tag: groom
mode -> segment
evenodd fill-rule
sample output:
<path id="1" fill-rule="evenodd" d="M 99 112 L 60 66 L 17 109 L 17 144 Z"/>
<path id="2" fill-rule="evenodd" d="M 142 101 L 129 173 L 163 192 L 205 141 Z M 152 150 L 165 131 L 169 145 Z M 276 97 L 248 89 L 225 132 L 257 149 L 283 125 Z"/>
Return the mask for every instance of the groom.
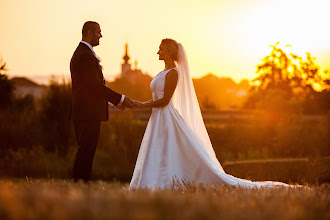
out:
<path id="1" fill-rule="evenodd" d="M 119 94 L 105 86 L 105 80 L 102 71 L 102 67 L 99 60 L 93 51 L 93 47 L 99 45 L 99 40 L 102 36 L 100 26 L 97 22 L 88 21 L 83 25 L 82 32 L 82 39 L 75 51 L 71 59 L 70 66 L 72 85 L 72 103 L 70 117 L 73 121 L 78 149 L 75 159 L 73 169 L 73 178 L 75 182 L 82 178 L 86 183 L 90 178 L 92 165 L 99 137 L 101 121 L 108 121 L 108 104 L 116 106 L 121 109 L 128 108 L 132 108 L 134 105 L 131 99 L 126 96 Z"/>

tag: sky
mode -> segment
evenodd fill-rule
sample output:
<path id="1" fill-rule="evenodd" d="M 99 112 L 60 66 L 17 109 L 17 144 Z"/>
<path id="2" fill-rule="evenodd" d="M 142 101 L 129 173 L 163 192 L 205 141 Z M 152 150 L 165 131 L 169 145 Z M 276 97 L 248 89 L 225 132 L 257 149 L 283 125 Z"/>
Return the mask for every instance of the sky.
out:
<path id="1" fill-rule="evenodd" d="M 92 0 L 58 0 L 54 1 L 46 0 L 0 0 L 1 11 L 0 16 L 0 59 L 6 62 L 9 77 L 24 76 L 41 81 L 47 79 L 52 75 L 70 77 L 69 65 L 71 57 L 81 38 L 81 31 L 83 23 L 88 20 L 97 21 L 101 26 L 103 37 L 100 41 L 100 45 L 94 48 L 97 55 L 101 58 L 106 80 L 113 80 L 120 72 L 126 42 L 133 67 L 136 59 L 140 70 L 153 76 L 164 68 L 164 63 L 158 60 L 157 51 L 162 38 L 172 38 L 183 44 L 186 50 L 192 76 L 196 78 L 212 73 L 220 77 L 231 77 L 237 82 L 244 78 L 251 79 L 256 77 L 256 67 L 271 50 L 269 45 L 273 45 L 277 42 L 284 46 L 290 44 L 290 51 L 302 56 L 308 51 L 316 58 L 316 62 L 322 69 L 330 69 L 330 29 L 328 24 L 330 20 L 329 5 L 329 0 L 190 0 Z"/>

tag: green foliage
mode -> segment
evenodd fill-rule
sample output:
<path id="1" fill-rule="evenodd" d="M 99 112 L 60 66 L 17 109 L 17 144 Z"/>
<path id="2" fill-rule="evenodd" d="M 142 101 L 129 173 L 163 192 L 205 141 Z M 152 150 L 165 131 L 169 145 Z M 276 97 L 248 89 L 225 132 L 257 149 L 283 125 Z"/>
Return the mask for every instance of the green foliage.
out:
<path id="1" fill-rule="evenodd" d="M 260 123 L 258 119 L 251 119 L 245 123 L 241 122 L 219 126 L 211 126 L 207 125 L 208 132 L 218 159 L 223 165 L 228 161 L 279 158 L 308 158 L 312 161 L 318 158 L 330 156 L 328 145 L 328 123 L 326 117 L 322 120 L 313 122 L 298 122 L 289 124 L 281 123 L 278 125 L 272 125 Z M 140 146 L 146 126 L 146 122 L 118 116 L 112 118 L 107 122 L 102 124 L 98 148 L 95 156 L 93 168 L 93 178 L 98 179 L 111 180 L 115 179 L 126 182 L 130 181 L 134 168 Z M 30 128 L 21 129 L 11 140 L 15 143 L 17 139 L 25 140 L 19 142 L 26 148 L 14 149 L 8 148 L 3 150 L 0 157 L 0 175 L 4 176 L 19 177 L 23 177 L 26 175 L 33 177 L 46 177 L 69 178 L 71 173 L 74 158 L 76 151 L 76 146 L 73 144 L 67 147 L 68 152 L 64 155 L 60 155 L 59 151 L 52 152 L 42 144 L 39 144 L 41 137 L 49 132 L 42 129 L 38 130 L 38 134 L 31 132 L 38 127 L 30 124 Z M 6 135 L 10 135 L 14 132 L 13 127 Z M 281 176 L 277 172 L 273 175 Z M 71 138 L 74 139 L 73 132 Z"/>
<path id="2" fill-rule="evenodd" d="M 314 62 L 315 58 L 312 57 L 310 53 L 306 53 L 306 60 L 303 60 L 303 58 L 291 53 L 287 54 L 283 49 L 279 48 L 278 43 L 270 46 L 273 48 L 271 54 L 262 59 L 263 63 L 257 66 L 257 73 L 260 75 L 253 81 L 257 81 L 260 85 L 258 86 L 258 90 L 280 89 L 288 96 L 305 94 L 309 90 L 311 85 L 316 84 L 323 84 L 323 80 L 321 75 L 319 71 L 319 67 Z"/>
<path id="3" fill-rule="evenodd" d="M 15 88 L 12 82 L 11 83 L 6 74 L 7 73 L 2 73 L 5 69 L 5 64 L 2 65 L 0 61 L 0 110 L 2 110 L 6 109 L 12 104 L 14 97 L 14 92 Z"/>
<path id="4" fill-rule="evenodd" d="M 16 149 L 20 147 L 26 146 L 30 146 L 37 143 L 35 142 L 37 141 L 36 137 L 39 132 L 36 121 L 35 102 L 33 95 L 28 95 L 24 97 L 16 97 L 14 93 L 15 87 L 11 81 L 10 81 L 5 73 L 1 73 L 5 71 L 5 64 L 0 64 L 0 107 L 2 111 L 0 113 L 0 122 L 1 120 L 0 129 L 0 151 L 9 149 L 11 148 Z M 27 134 L 26 131 L 30 131 Z"/>
<path id="5" fill-rule="evenodd" d="M 303 101 L 303 106 L 304 112 L 309 113 L 325 113 L 330 111 L 330 88 L 328 84 L 327 89 L 322 90 L 321 92 L 317 92 L 317 91 L 311 89 L 305 96 L 304 103 Z M 328 83 L 327 79 L 326 82 L 327 83 Z"/>
<path id="6" fill-rule="evenodd" d="M 280 89 L 276 89 L 269 90 L 262 95 L 257 103 L 257 109 L 263 109 L 264 111 L 260 116 L 264 123 L 273 124 L 281 122 L 288 123 L 294 123 L 300 121 L 302 116 L 302 109 L 301 102 L 294 97 L 286 97 Z"/>
<path id="7" fill-rule="evenodd" d="M 31 149 L 37 146 L 43 146 L 44 149 L 49 152 L 56 152 L 63 158 L 68 152 L 69 146 L 73 146 L 74 140 L 72 124 L 69 120 L 69 113 L 71 101 L 71 87 L 70 83 L 60 83 L 53 80 L 41 100 L 35 100 L 33 96 L 29 95 L 22 97 L 14 97 L 10 105 L 7 110 L 0 113 L 1 124 L 0 125 L 0 150 L 6 151 L 9 149 L 17 150 L 19 148 Z"/>
<path id="8" fill-rule="evenodd" d="M 260 75 L 253 80 L 258 84 L 252 88 L 249 96 L 244 106 L 250 109 L 257 109 L 279 113 L 280 111 L 285 115 L 289 111 L 290 115 L 295 108 L 297 114 L 301 114 L 301 107 L 296 107 L 290 108 L 290 103 L 297 106 L 301 105 L 304 113 L 326 113 L 330 108 L 329 104 L 321 104 L 324 103 L 330 103 L 330 96 L 329 83 L 330 75 L 327 70 L 323 76 L 320 72 L 319 69 L 310 53 L 306 53 L 306 59 L 303 58 L 291 53 L 287 54 L 283 49 L 279 48 L 278 43 L 270 46 L 273 48 L 270 55 L 266 56 L 262 61 L 263 63 L 257 66 L 257 74 Z M 318 92 L 315 88 L 323 88 L 323 92 Z"/>
<path id="9" fill-rule="evenodd" d="M 68 146 L 73 143 L 73 131 L 72 124 L 69 120 L 72 93 L 71 88 L 71 83 L 67 82 L 59 83 L 53 79 L 50 84 L 45 94 L 42 98 L 40 104 L 40 111 L 39 113 L 41 126 L 43 131 L 41 137 L 43 146 L 48 150 L 52 152 L 57 151 L 61 155 L 66 155 L 68 150 Z"/>
<path id="10" fill-rule="evenodd" d="M 97 154 L 95 159 L 96 165 L 98 164 L 102 165 L 99 167 L 108 167 L 100 175 L 105 178 L 115 178 L 119 179 L 123 181 L 129 181 L 133 172 L 138 153 L 143 136 L 145 130 L 146 124 L 138 120 L 136 121 L 129 118 L 121 118 L 120 116 L 115 118 L 111 118 L 108 122 L 102 124 L 101 131 L 98 148 L 101 152 Z"/>
<path id="11" fill-rule="evenodd" d="M 0 164 L 0 176 L 17 177 L 23 177 L 21 178 L 30 177 L 59 178 L 69 178 L 73 175 L 71 172 L 75 154 L 72 150 L 64 157 L 59 155 L 58 153 L 48 152 L 44 147 L 40 146 L 36 146 L 29 148 L 20 148 L 16 150 L 8 149 L 1 159 Z"/>

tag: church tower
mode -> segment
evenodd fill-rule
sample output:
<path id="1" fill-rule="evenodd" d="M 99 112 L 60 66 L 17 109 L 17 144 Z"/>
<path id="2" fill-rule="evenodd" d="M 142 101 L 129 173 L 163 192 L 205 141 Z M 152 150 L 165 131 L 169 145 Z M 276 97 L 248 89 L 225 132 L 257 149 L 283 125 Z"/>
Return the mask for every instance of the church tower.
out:
<path id="1" fill-rule="evenodd" d="M 131 64 L 128 63 L 128 62 L 130 58 L 128 55 L 128 45 L 126 42 L 125 47 L 125 55 L 123 57 L 124 63 L 122 65 L 122 71 L 121 76 L 124 77 L 126 76 L 126 72 L 127 74 L 130 70 L 131 72 Z"/>

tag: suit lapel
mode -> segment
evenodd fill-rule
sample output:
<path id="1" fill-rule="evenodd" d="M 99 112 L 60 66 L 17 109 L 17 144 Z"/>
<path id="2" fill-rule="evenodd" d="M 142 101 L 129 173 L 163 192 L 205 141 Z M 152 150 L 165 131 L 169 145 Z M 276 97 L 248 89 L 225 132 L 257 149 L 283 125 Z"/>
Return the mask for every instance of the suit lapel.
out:
<path id="1" fill-rule="evenodd" d="M 95 62 L 97 66 L 97 78 L 104 84 L 105 84 L 105 80 L 103 74 L 102 69 L 99 63 L 100 62 L 98 58 L 96 56 L 86 44 L 80 42 L 80 46 L 81 46 L 85 47 L 88 51 L 88 52 L 92 54 L 95 60 Z"/>
<path id="2" fill-rule="evenodd" d="M 98 69 L 97 73 L 98 71 L 98 76 L 100 80 L 104 85 L 105 83 L 105 82 L 103 74 L 101 65 L 99 64 L 100 60 L 99 62 L 98 58 L 96 58 L 97 62 L 97 71 Z"/>

